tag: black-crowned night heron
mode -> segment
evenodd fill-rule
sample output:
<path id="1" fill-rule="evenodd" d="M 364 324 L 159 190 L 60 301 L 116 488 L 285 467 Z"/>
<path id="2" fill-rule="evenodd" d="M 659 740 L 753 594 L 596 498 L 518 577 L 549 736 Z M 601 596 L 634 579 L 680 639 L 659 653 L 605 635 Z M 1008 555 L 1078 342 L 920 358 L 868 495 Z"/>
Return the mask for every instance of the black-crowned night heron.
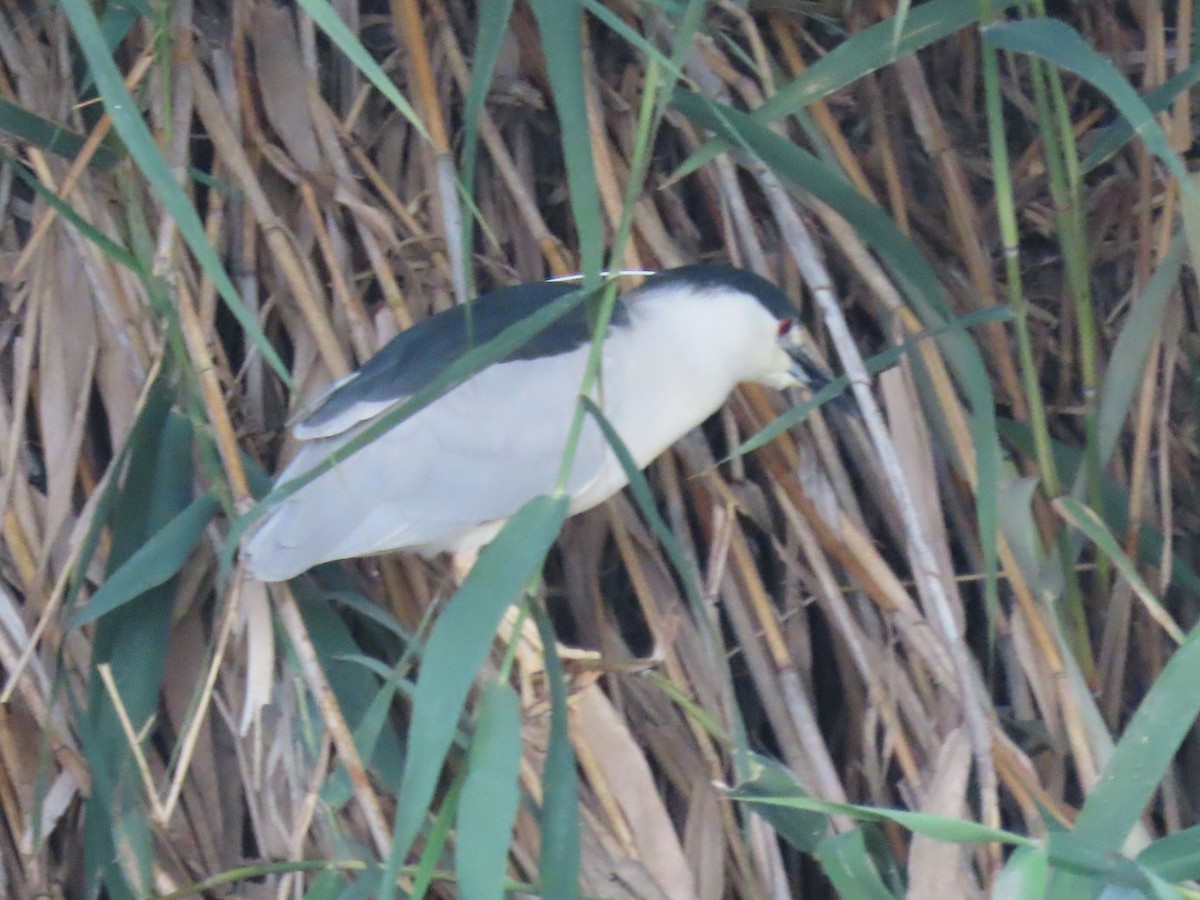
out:
<path id="1" fill-rule="evenodd" d="M 577 405 L 592 336 L 585 309 L 581 304 L 516 353 L 480 371 L 270 509 L 242 545 L 250 576 L 267 581 L 286 580 L 322 562 L 408 548 L 429 557 L 443 551 L 469 556 L 493 538 L 505 521 L 531 498 L 554 490 Z M 618 300 L 603 346 L 601 377 L 593 396 L 641 468 L 717 410 L 739 382 L 757 382 L 779 389 L 800 385 L 816 386 L 823 376 L 802 351 L 794 309 L 782 291 L 754 273 L 725 266 L 693 265 L 656 274 Z M 396 337 L 357 372 L 334 386 L 294 428 L 302 448 L 277 479 L 282 483 L 311 469 L 382 413 L 429 384 L 454 359 L 576 287 L 565 283 L 537 283 L 498 289 L 475 300 L 470 316 L 460 307 L 433 316 Z M 628 481 L 624 470 L 597 424 L 586 418 L 566 485 L 572 514 L 589 509 L 618 492 Z"/>

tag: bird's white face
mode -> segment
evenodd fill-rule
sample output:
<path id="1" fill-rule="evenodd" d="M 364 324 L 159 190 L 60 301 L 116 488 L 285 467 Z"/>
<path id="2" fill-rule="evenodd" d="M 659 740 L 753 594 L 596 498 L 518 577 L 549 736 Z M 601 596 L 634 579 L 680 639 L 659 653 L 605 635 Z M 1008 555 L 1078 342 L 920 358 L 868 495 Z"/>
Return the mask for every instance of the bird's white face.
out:
<path id="1" fill-rule="evenodd" d="M 775 389 L 781 390 L 807 384 L 808 380 L 798 358 L 801 353 L 801 330 L 795 320 L 790 318 L 779 319 L 755 302 L 754 317 L 762 322 L 755 330 L 760 336 L 757 342 L 758 349 L 752 374 L 747 379 Z"/>
<path id="2" fill-rule="evenodd" d="M 692 377 L 710 380 L 726 392 L 730 389 L 729 376 L 736 382 L 754 382 L 779 390 L 812 384 L 809 371 L 818 369 L 802 350 L 802 331 L 796 320 L 784 309 L 782 316 L 748 292 L 718 287 L 699 292 L 692 290 L 673 297 L 666 294 L 649 298 L 656 315 L 673 322 L 668 327 L 673 341 L 697 349 Z M 681 343 L 678 336 L 684 332 L 688 335 Z"/>
<path id="3" fill-rule="evenodd" d="M 806 380 L 794 356 L 800 349 L 801 335 L 799 326 L 791 318 L 774 320 L 774 334 L 769 344 L 764 374 L 755 380 L 765 385 L 780 390 L 802 385 Z"/>

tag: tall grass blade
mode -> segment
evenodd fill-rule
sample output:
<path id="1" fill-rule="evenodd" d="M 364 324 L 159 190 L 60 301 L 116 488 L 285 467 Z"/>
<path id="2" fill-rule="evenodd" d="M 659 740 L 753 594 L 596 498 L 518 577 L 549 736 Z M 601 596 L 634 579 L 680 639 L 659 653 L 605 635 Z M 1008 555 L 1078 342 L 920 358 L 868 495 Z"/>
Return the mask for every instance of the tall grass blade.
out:
<path id="1" fill-rule="evenodd" d="M 898 895 L 885 884 L 866 842 L 864 829 L 860 827 L 845 833 L 830 836 L 824 840 L 816 855 L 824 873 L 829 878 L 841 900 L 898 900 Z"/>
<path id="2" fill-rule="evenodd" d="M 755 122 L 764 124 L 789 115 L 795 115 L 814 102 L 832 94 L 866 75 L 947 37 L 979 21 L 979 5 L 961 0 L 933 0 L 909 10 L 898 29 L 896 18 L 887 18 L 857 33 L 820 58 L 804 74 L 778 89 L 776 93 L 750 114 Z M 719 135 L 703 145 L 675 170 L 671 178 L 680 178 L 695 171 L 712 161 L 719 154 L 737 145 L 735 140 Z M 1000 10 L 1016 5 L 1016 0 L 1004 0 L 992 4 Z"/>
<path id="3" fill-rule="evenodd" d="M 747 751 L 745 767 L 751 774 L 750 779 L 739 782 L 735 789 L 739 801 L 765 819 L 780 836 L 804 853 L 815 853 L 829 835 L 828 816 L 809 810 L 791 808 L 773 803 L 757 804 L 755 797 L 804 797 L 808 796 L 791 771 L 773 759 Z"/>
<path id="4" fill-rule="evenodd" d="M 86 0 L 64 0 L 62 6 L 116 131 L 140 170 L 176 224 L 181 235 L 241 327 L 247 340 L 260 352 L 284 384 L 291 386 L 290 373 L 271 344 L 266 338 L 254 315 L 246 308 L 207 237 L 198 214 L 169 168 L 135 101 L 129 93 L 112 56 L 91 6 Z"/>
<path id="5" fill-rule="evenodd" d="M 1200 193 L 1179 156 L 1171 148 L 1166 135 L 1154 114 L 1112 62 L 1087 44 L 1075 29 L 1057 19 L 1030 19 L 1025 21 L 994 24 L 981 29 L 984 40 L 1000 48 L 1034 55 L 1080 76 L 1105 94 L 1150 150 L 1178 180 L 1186 216 L 1194 222 L 1200 221 Z M 1200 259 L 1200 234 L 1188 234 L 1193 259 Z"/>
<path id="6" fill-rule="evenodd" d="M 1018 846 L 1036 846 L 1037 842 L 1030 838 L 1007 830 L 989 827 L 973 821 L 904 810 L 833 802 L 803 795 L 798 791 L 779 795 L 759 795 L 748 797 L 758 804 L 769 804 L 797 810 L 805 810 L 830 815 L 839 814 L 864 822 L 893 822 L 912 832 L 950 843 L 965 844 L 996 842 Z M 729 792 L 733 799 L 745 799 L 740 786 Z"/>
<path id="7" fill-rule="evenodd" d="M 361 653 L 360 641 L 329 601 L 329 596 L 306 579 L 296 579 L 290 584 L 314 647 L 342 712 L 355 737 L 356 746 L 365 763 L 369 764 L 376 777 L 392 792 L 398 790 L 404 757 L 403 744 L 395 723 L 386 719 L 382 730 L 375 732 L 367 719 L 373 708 L 373 700 L 379 689 L 375 675 L 353 661 L 354 655 Z M 338 807 L 349 799 L 348 784 L 338 776 L 327 783 L 321 797 L 326 802 Z M 344 775 L 344 767 L 335 770 Z"/>
<path id="8" fill-rule="evenodd" d="M 578 775 L 570 736 L 565 673 L 556 649 L 556 638 L 551 622 L 543 609 L 535 604 L 533 613 L 545 651 L 545 665 L 551 703 L 551 721 L 549 741 L 543 772 L 543 801 L 540 819 L 541 855 L 539 867 L 539 888 L 542 896 L 551 900 L 576 900 L 580 895 L 579 883 L 581 867 L 579 824 Z"/>
<path id="9" fill-rule="evenodd" d="M 1099 401 L 1098 447 L 1101 463 L 1107 463 L 1116 448 L 1123 425 L 1133 402 L 1152 345 L 1161 328 L 1167 304 L 1177 289 L 1184 256 L 1183 234 L 1177 234 L 1141 293 L 1134 301 L 1109 357 Z"/>
<path id="10" fill-rule="evenodd" d="M 1049 875 L 1049 858 L 1042 848 L 1023 847 L 1017 849 L 993 883 L 992 894 L 993 900 L 1041 900 L 1046 897 Z"/>
<path id="11" fill-rule="evenodd" d="M 332 6 L 325 0 L 299 0 L 299 4 L 313 21 L 366 78 L 379 90 L 423 139 L 428 142 L 429 135 L 420 116 L 363 45 L 356 35 L 352 33 Z"/>
<path id="12" fill-rule="evenodd" d="M 580 400 L 585 410 L 597 423 L 623 469 L 635 501 L 647 520 L 656 538 L 661 542 L 680 579 L 694 612 L 699 615 L 703 613 L 703 602 L 694 567 L 689 564 L 681 546 L 655 505 L 653 493 L 648 482 L 614 427 L 601 410 L 591 398 L 584 397 Z"/>
<path id="13" fill-rule="evenodd" d="M 1105 557 L 1111 561 L 1128 582 L 1136 595 L 1141 599 L 1148 613 L 1177 644 L 1184 640 L 1183 633 L 1170 615 L 1163 607 L 1143 579 L 1132 562 L 1121 549 L 1116 539 L 1096 513 L 1073 498 L 1063 497 L 1055 500 L 1053 504 L 1057 512 L 1091 540 Z"/>
<path id="14" fill-rule="evenodd" d="M 896 276 L 907 298 L 928 327 L 937 327 L 951 319 L 934 271 L 913 243 L 899 230 L 889 216 L 863 196 L 816 157 L 788 142 L 745 114 L 691 93 L 677 90 L 674 104 L 694 121 L 754 153 L 778 173 L 833 208 L 851 224 L 857 233 L 877 252 Z M 992 586 L 997 572 L 997 515 L 995 494 L 990 488 L 999 478 L 1001 454 L 995 419 L 995 401 L 989 376 L 977 349 L 964 329 L 955 326 L 940 342 L 970 402 L 970 429 L 976 453 L 976 510 L 986 581 Z"/>
<path id="15" fill-rule="evenodd" d="M 588 287 L 594 286 L 602 265 L 604 238 L 600 216 L 600 198 L 593 161 L 583 78 L 581 30 L 584 26 L 582 3 L 577 0 L 530 0 L 537 21 L 560 128 L 571 206 L 578 235 L 581 269 Z"/>
<path id="16" fill-rule="evenodd" d="M 153 587 L 99 619 L 94 632 L 87 715 L 81 722 L 81 741 L 91 769 L 94 790 L 85 807 L 84 849 L 89 884 L 98 889 L 101 883 L 112 896 L 122 897 L 149 890 L 153 837 L 142 803 L 140 782 L 132 773 L 133 758 L 115 708 L 97 673 L 97 666 L 108 663 L 122 704 L 135 729 L 139 729 L 154 715 L 166 666 L 167 640 L 173 612 L 174 589 L 170 581 Z M 192 466 L 192 431 L 189 420 L 170 412 L 170 396 L 163 390 L 151 395 L 136 433 L 139 442 L 131 448 L 125 481 L 114 498 L 109 519 L 113 539 L 108 571 L 115 573 L 191 502 Z M 130 865 L 120 866 L 116 860 L 123 859 Z"/>
<path id="17" fill-rule="evenodd" d="M 1200 877 L 1200 826 L 1193 826 L 1157 840 L 1140 853 L 1137 858 L 1137 862 L 1160 877 L 1170 881 L 1195 880 Z"/>
<path id="18" fill-rule="evenodd" d="M 1096 136 L 1086 157 L 1080 162 L 1082 173 L 1088 173 L 1104 163 L 1136 136 L 1136 131 L 1125 118 L 1119 118 Z M 1179 72 L 1162 84 L 1145 93 L 1142 98 L 1147 108 L 1156 115 L 1166 111 L 1178 98 L 1200 82 L 1200 60 L 1196 60 L 1184 70 Z"/>
<path id="19" fill-rule="evenodd" d="M 72 160 L 82 151 L 87 138 L 5 99 L 0 98 L 0 130 L 47 152 Z M 104 146 L 99 146 L 87 164 L 93 168 L 102 171 L 110 170 L 121 161 L 121 156 Z"/>
<path id="20" fill-rule="evenodd" d="M 439 877 L 438 863 L 442 861 L 446 843 L 453 831 L 458 817 L 458 805 L 466 775 L 465 771 L 456 774 L 446 794 L 428 831 L 421 857 L 413 868 L 412 881 L 411 900 L 422 900 L 427 894 L 434 880 Z M 460 884 L 461 893 L 465 893 Z"/>
<path id="21" fill-rule="evenodd" d="M 677 90 L 672 104 L 695 123 L 720 135 L 755 154 L 780 175 L 797 185 L 837 211 L 880 256 L 909 289 L 910 299 L 933 311 L 941 319 L 949 316 L 935 273 L 913 242 L 898 229 L 892 219 L 878 206 L 861 195 L 840 174 L 814 155 L 776 134 L 747 114 L 688 91 Z"/>
<path id="22" fill-rule="evenodd" d="M 780 415 L 777 419 L 741 443 L 723 462 L 737 458 L 764 446 L 776 437 L 798 424 L 815 409 L 826 404 L 833 404 L 836 410 L 838 401 L 849 388 L 849 378 L 839 375 L 818 391 L 812 397 Z M 951 323 L 928 330 L 896 346 L 872 356 L 864 361 L 868 374 L 877 374 L 898 364 L 903 356 L 914 351 L 920 341 L 948 333 L 954 328 L 968 328 L 989 322 L 1009 321 L 1012 317 L 1011 310 L 1005 306 L 979 311 L 955 318 Z M 851 406 L 846 412 L 852 412 L 855 407 Z"/>
<path id="23" fill-rule="evenodd" d="M 1184 642 L 1170 658 L 1131 718 L 1099 780 L 1086 799 L 1075 824 L 1074 835 L 1101 851 L 1117 852 L 1132 828 L 1139 820 L 1180 746 L 1200 715 L 1200 691 L 1195 690 L 1200 678 L 1200 628 L 1193 628 Z"/>
<path id="24" fill-rule="evenodd" d="M 465 900 L 502 900 L 507 860 L 519 800 L 518 779 L 522 749 L 520 700 L 510 685 L 493 682 L 484 689 L 468 759 L 468 770 L 458 805 L 457 834 L 455 859 L 460 895 Z"/>
<path id="25" fill-rule="evenodd" d="M 406 755 L 397 806 L 393 848 L 384 881 L 391 884 L 422 826 L 473 678 L 490 648 L 503 611 L 515 601 L 537 573 L 566 516 L 567 500 L 563 497 L 537 497 L 516 513 L 493 541 L 482 550 L 476 564 L 437 620 L 426 646 L 414 696 Z"/>
<path id="26" fill-rule="evenodd" d="M 506 34 L 514 0 L 485 0 L 478 7 L 478 24 L 472 60 L 470 84 L 464 102 L 460 177 L 466 197 L 474 197 L 480 116 L 483 110 Z M 464 258 L 470 260 L 473 256 L 474 221 L 469 217 L 464 219 L 463 236 Z M 469 295 L 474 295 L 474 267 L 468 266 L 466 281 Z"/>
<path id="27" fill-rule="evenodd" d="M 176 575 L 195 547 L 221 503 L 211 491 L 203 494 L 176 515 L 135 551 L 130 558 L 109 576 L 72 622 L 72 627 L 79 627 L 93 622 Z"/>
<path id="28" fill-rule="evenodd" d="M 0 150 L 0 160 L 12 166 L 14 173 L 47 204 L 51 206 L 103 252 L 106 257 L 145 277 L 149 277 L 149 273 L 145 265 L 127 249 L 101 232 L 79 215 L 71 205 L 63 200 L 32 175 L 21 161 Z"/>

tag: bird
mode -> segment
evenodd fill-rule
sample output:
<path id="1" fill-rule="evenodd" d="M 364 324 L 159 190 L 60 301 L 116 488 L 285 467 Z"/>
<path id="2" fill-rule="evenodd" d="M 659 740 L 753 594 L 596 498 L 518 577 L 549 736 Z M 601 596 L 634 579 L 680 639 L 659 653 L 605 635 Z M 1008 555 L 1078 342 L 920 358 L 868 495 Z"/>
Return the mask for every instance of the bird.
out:
<path id="1" fill-rule="evenodd" d="M 432 558 L 443 552 L 470 560 L 527 501 L 555 490 L 577 406 L 593 335 L 586 306 L 579 304 L 519 349 L 477 372 L 283 499 L 269 505 L 241 543 L 248 576 L 268 583 L 290 579 L 321 563 L 404 550 Z M 693 264 L 657 272 L 617 298 L 602 344 L 600 374 L 591 396 L 641 469 L 718 410 L 739 383 L 755 382 L 777 389 L 804 386 L 813 392 L 828 382 L 829 374 L 803 350 L 796 310 L 784 291 L 756 273 L 724 264 Z M 384 414 L 426 387 L 459 356 L 578 287 L 566 282 L 540 282 L 499 288 L 460 306 L 433 315 L 396 336 L 356 371 L 311 403 L 292 430 L 301 448 L 275 480 L 279 485 L 306 473 Z M 570 514 L 586 511 L 614 495 L 627 484 L 626 470 L 591 416 L 585 418 L 565 486 Z"/>

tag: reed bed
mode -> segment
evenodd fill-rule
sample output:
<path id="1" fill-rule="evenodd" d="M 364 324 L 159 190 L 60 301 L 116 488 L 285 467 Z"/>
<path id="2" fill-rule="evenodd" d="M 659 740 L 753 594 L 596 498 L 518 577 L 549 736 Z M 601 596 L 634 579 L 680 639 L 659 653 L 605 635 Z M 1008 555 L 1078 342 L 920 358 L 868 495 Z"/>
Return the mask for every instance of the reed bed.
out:
<path id="1" fill-rule="evenodd" d="M 1193 5 L 1099 1 L 1045 11 L 1042 2 L 786 4 L 392 0 L 392 4 L 177 3 L 155 6 L 0 3 L 0 884 L 11 897 L 313 897 L 404 895 L 689 898 L 1200 896 L 1196 719 L 1200 706 L 1197 294 L 1189 265 L 1200 242 L 1200 194 L 1183 161 L 1193 145 Z M 276 587 L 244 579 L 235 543 L 293 447 L 287 416 L 411 324 L 491 287 L 586 271 L 663 268 L 728 260 L 785 287 L 854 412 L 747 387 L 605 506 L 567 521 L 552 498 L 525 509 L 457 595 L 447 565 L 402 555 L 345 563 Z"/>

